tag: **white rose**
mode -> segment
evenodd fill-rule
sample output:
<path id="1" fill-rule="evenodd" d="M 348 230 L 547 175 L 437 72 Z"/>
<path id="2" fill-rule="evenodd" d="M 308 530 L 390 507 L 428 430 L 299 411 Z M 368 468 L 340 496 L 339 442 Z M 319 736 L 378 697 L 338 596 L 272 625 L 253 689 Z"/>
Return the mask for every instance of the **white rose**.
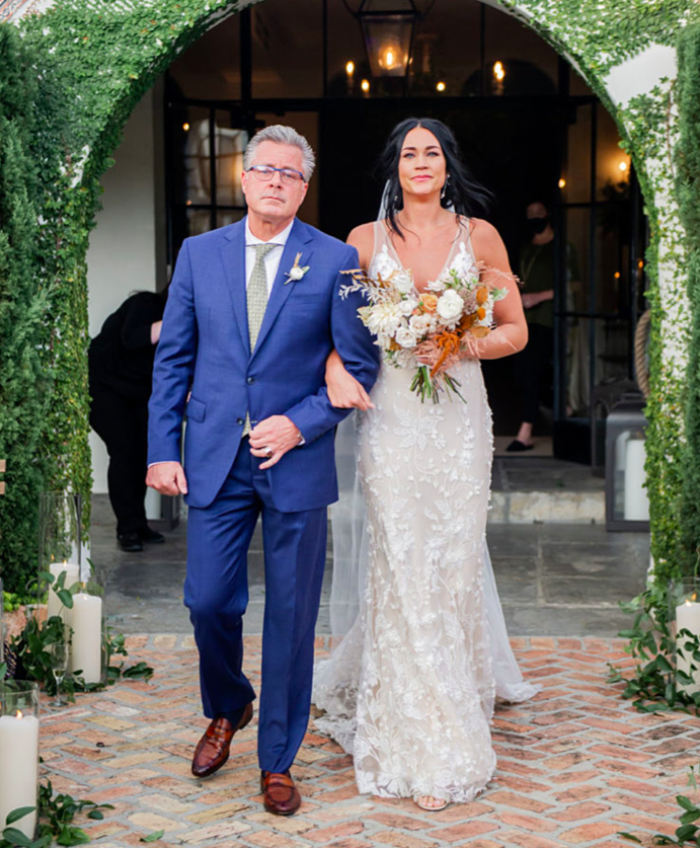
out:
<path id="1" fill-rule="evenodd" d="M 416 334 L 410 329 L 406 327 L 400 327 L 395 333 L 396 342 L 404 348 L 412 348 L 416 346 L 417 342 Z"/>
<path id="2" fill-rule="evenodd" d="M 402 294 L 408 294 L 412 292 L 414 286 L 411 274 L 405 271 L 397 271 L 392 277 L 392 282 L 396 289 Z"/>
<path id="3" fill-rule="evenodd" d="M 433 327 L 433 319 L 431 315 L 423 314 L 425 315 L 417 315 L 410 318 L 409 325 L 411 330 L 419 337 L 420 337 L 430 332 Z"/>
<path id="4" fill-rule="evenodd" d="M 297 265 L 292 267 L 288 273 L 289 277 L 292 281 L 298 281 L 302 279 L 305 273 L 305 269 Z"/>
<path id="5" fill-rule="evenodd" d="M 399 305 L 399 308 L 403 316 L 407 316 L 411 315 L 417 306 L 418 302 L 415 298 L 408 298 L 401 301 Z"/>
<path id="6" fill-rule="evenodd" d="M 464 306 L 464 302 L 458 293 L 451 289 L 444 292 L 438 301 L 437 308 L 437 312 L 442 319 L 448 323 L 454 321 L 461 316 Z"/>

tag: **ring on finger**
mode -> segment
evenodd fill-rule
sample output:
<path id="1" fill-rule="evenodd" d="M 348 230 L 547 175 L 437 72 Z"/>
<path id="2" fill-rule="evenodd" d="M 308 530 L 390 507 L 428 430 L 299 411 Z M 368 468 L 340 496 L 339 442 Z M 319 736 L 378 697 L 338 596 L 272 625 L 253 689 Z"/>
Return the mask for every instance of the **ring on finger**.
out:
<path id="1" fill-rule="evenodd" d="M 265 451 L 265 457 L 268 458 L 268 459 L 272 457 L 273 453 L 272 448 L 271 450 L 268 446 L 264 449 Z"/>

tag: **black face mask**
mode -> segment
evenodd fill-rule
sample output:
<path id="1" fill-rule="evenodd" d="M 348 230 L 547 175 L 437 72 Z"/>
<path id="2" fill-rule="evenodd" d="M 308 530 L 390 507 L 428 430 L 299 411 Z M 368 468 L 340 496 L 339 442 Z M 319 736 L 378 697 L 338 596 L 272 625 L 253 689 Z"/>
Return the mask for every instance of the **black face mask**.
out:
<path id="1" fill-rule="evenodd" d="M 529 233 L 533 235 L 540 234 L 546 229 L 549 223 L 549 216 L 544 217 L 535 217 L 526 219 L 526 226 Z"/>

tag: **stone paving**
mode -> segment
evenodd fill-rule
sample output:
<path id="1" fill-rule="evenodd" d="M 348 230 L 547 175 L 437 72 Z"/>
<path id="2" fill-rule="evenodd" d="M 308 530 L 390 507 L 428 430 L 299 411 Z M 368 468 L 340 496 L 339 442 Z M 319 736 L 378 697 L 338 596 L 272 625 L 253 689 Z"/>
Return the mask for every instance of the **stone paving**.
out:
<path id="1" fill-rule="evenodd" d="M 472 804 L 448 807 L 443 813 L 424 813 L 407 800 L 388 800 L 356 794 L 351 758 L 311 725 L 294 769 L 305 801 L 299 813 L 290 819 L 271 816 L 261 808 L 255 722 L 236 737 L 229 764 L 207 781 L 196 781 L 188 773 L 193 747 L 207 722 L 201 717 L 197 681 L 197 657 L 190 634 L 128 636 L 129 662 L 145 660 L 157 670 L 153 681 L 123 681 L 101 693 L 79 696 L 76 705 L 58 712 L 43 711 L 42 728 L 43 769 L 58 790 L 116 806 L 101 823 L 85 822 L 85 828 L 100 848 L 136 845 L 153 831 L 166 831 L 155 845 L 236 848 L 299 848 L 326 845 L 335 848 L 434 848 L 469 845 L 473 848 L 554 848 L 561 846 L 613 848 L 632 844 L 617 837 L 618 830 L 636 832 L 648 846 L 653 832 L 672 833 L 677 824 L 675 794 L 686 791 L 686 769 L 699 761 L 700 720 L 684 714 L 642 715 L 619 697 L 620 688 L 605 684 L 607 661 L 627 661 L 619 639 L 524 637 L 511 640 L 526 677 L 540 682 L 544 689 L 528 704 L 499 706 L 494 723 L 494 740 L 500 765 L 489 789 Z M 255 686 L 259 681 L 261 637 L 246 637 L 246 670 Z M 327 637 L 317 638 L 317 655 L 327 652 Z"/>

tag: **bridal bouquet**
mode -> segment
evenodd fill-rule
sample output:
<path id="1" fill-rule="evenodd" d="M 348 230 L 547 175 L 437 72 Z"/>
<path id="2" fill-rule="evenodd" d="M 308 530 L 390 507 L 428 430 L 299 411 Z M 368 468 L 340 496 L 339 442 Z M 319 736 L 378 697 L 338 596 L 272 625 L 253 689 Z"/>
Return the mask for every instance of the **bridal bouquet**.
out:
<path id="1" fill-rule="evenodd" d="M 506 296 L 507 289 L 488 285 L 481 281 L 481 268 L 477 265 L 472 265 L 460 272 L 452 268 L 435 281 L 428 283 L 426 291 L 418 293 L 411 272 L 406 270 L 394 270 L 384 277 L 380 273 L 374 279 L 361 270 L 343 272 L 352 276 L 353 283 L 341 288 L 341 297 L 355 291 L 365 292 L 369 304 L 358 309 L 359 318 L 376 338 L 375 343 L 382 349 L 385 361 L 395 367 L 416 368 L 410 387 L 424 401 L 428 398 L 438 404 L 441 391 L 451 400 L 453 393 L 465 402 L 460 392 L 460 383 L 447 371 L 460 360 L 460 352 L 469 349 L 470 338 L 485 338 L 491 330 L 494 303 Z"/>

